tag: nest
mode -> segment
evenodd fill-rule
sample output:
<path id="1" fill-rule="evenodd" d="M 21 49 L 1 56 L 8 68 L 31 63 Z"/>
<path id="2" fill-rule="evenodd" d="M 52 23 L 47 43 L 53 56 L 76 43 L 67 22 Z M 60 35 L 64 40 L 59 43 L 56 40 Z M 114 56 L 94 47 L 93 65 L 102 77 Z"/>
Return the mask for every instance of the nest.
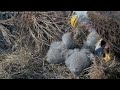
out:
<path id="1" fill-rule="evenodd" d="M 68 21 L 69 16 L 70 12 L 64 12 L 60 11 L 56 12 L 52 11 L 47 11 L 49 12 L 3 12 L 1 15 L 1 17 L 3 17 L 2 15 L 6 16 L 6 17 L 0 20 L 0 29 L 2 33 L 1 35 L 4 36 L 5 40 L 10 44 L 8 45 L 12 45 L 10 50 L 13 51 L 14 51 L 23 47 L 25 47 L 30 50 L 32 51 L 30 52 L 40 53 L 45 56 L 46 53 L 51 43 L 54 41 L 60 40 L 63 33 L 71 29 L 70 28 Z"/>
<path id="2" fill-rule="evenodd" d="M 7 79 L 13 79 L 17 78 L 28 79 L 62 79 L 73 78 L 71 74 L 67 68 L 66 69 L 65 65 L 51 65 L 46 62 L 46 57 L 45 59 L 46 54 L 49 49 L 50 44 L 55 41 L 58 41 L 62 39 L 62 35 L 67 31 L 69 31 L 72 29 L 69 25 L 69 21 L 71 12 L 67 11 L 66 12 L 60 11 L 48 11 L 46 12 L 0 12 L 1 17 L 0 20 L 0 35 L 6 43 L 5 44 L 4 46 L 9 48 L 9 52 L 8 50 L 0 54 L 0 78 Z M 3 41 L 1 45 L 3 45 L 4 44 Z M 5 18 L 2 17 L 5 16 Z"/>
<path id="3" fill-rule="evenodd" d="M 14 79 L 18 78 L 27 79 L 75 79 L 78 77 L 74 77 L 66 66 L 62 64 L 58 65 L 52 65 L 46 62 L 46 57 L 44 57 L 49 49 L 49 47 L 52 42 L 61 40 L 62 35 L 67 31 L 68 32 L 72 30 L 72 29 L 69 25 L 68 20 L 69 22 L 71 12 L 69 11 L 64 12 L 62 11 L 48 11 L 46 12 L 0 12 L 0 34 L 1 38 L 3 47 L 1 46 L 2 48 L 7 47 L 7 50 L 3 50 L 6 52 L 0 54 L 0 78 L 7 79 Z M 106 67 L 104 68 L 103 64 L 99 64 L 95 62 L 94 61 L 91 67 L 86 69 L 81 73 L 81 77 L 89 76 L 91 78 L 104 78 Z M 85 31 L 81 33 L 77 39 L 79 41 L 77 45 L 82 45 L 83 38 L 85 39 L 87 31 L 86 33 Z M 113 73 L 112 71 L 114 67 L 115 74 L 117 73 L 118 77 L 119 77 L 120 73 L 119 75 L 120 70 L 116 69 L 120 66 L 118 65 L 113 65 L 115 66 L 108 69 L 109 74 Z M 109 75 L 110 78 L 114 76 L 115 77 L 114 75 Z M 80 29 L 85 30 L 81 26 Z M 3 43 L 3 41 L 6 42 L 7 43 Z"/>
<path id="4" fill-rule="evenodd" d="M 89 17 L 93 23 L 94 29 L 95 27 L 97 31 L 101 36 L 102 37 L 108 42 L 109 42 L 111 46 L 112 46 L 110 51 L 119 58 L 120 58 L 119 53 L 120 55 L 120 47 L 119 49 L 120 45 L 120 17 L 119 19 L 120 12 L 118 11 L 89 11 L 88 14 Z"/>

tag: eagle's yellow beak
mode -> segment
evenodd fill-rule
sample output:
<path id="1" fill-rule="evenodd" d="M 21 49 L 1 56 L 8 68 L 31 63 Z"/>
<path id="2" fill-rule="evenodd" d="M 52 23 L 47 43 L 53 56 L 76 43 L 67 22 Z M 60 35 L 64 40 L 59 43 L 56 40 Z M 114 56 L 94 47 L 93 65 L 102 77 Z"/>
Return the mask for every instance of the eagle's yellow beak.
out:
<path id="1" fill-rule="evenodd" d="M 102 59 L 106 62 L 109 62 L 111 59 L 111 55 L 109 53 L 105 53 L 105 57 Z"/>
<path id="2" fill-rule="evenodd" d="M 77 15 L 73 15 L 71 18 L 71 26 L 74 28 L 76 28 L 78 23 L 78 16 Z"/>

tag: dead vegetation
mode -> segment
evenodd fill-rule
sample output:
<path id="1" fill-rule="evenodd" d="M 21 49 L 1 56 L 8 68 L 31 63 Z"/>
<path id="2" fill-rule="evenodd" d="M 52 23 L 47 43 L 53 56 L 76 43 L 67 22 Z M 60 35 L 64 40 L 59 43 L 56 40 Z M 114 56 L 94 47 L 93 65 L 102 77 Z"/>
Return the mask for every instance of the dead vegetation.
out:
<path id="1" fill-rule="evenodd" d="M 53 41 L 58 41 L 62 39 L 61 36 L 62 38 L 63 33 L 71 31 L 72 29 L 70 26 L 68 20 L 69 22 L 71 12 L 69 11 L 48 11 L 46 12 L 10 12 L 5 15 L 9 14 L 11 14 L 6 17 L 2 19 L 3 18 L 0 18 L 0 37 L 3 38 L 0 42 L 0 47 L 2 47 L 0 50 L 1 51 L 0 58 L 0 79 L 76 79 L 78 78 L 71 74 L 69 70 L 64 64 L 56 65 L 52 65 L 47 63 L 46 61 L 46 57 L 45 57 L 50 45 Z M 120 72 L 119 67 L 120 67 L 118 63 L 111 63 L 113 64 L 109 67 L 107 69 L 103 62 L 99 62 L 103 60 L 98 60 L 94 60 L 91 66 L 83 71 L 80 76 L 79 78 L 81 79 L 85 78 L 90 79 L 97 79 L 116 78 L 120 78 L 119 74 Z M 1 13 L 3 12 L 0 12 L 1 17 L 2 17 L 3 17 Z"/>
<path id="2" fill-rule="evenodd" d="M 28 79 L 26 78 L 33 79 L 37 78 L 35 79 L 43 78 L 47 79 L 58 78 L 65 78 L 59 73 L 64 71 L 58 71 L 60 70 L 59 65 L 55 68 L 59 70 L 53 70 L 53 66 L 48 64 L 45 60 L 44 56 L 45 57 L 51 42 L 55 41 L 60 40 L 63 33 L 71 29 L 68 22 L 70 12 L 64 12 L 60 11 L 56 12 L 52 11 L 48 11 L 48 12 L 13 12 L 17 14 L 15 15 L 17 16 L 11 16 L 11 18 L 3 19 L 0 20 L 0 24 L 1 24 L 0 28 L 1 34 L 5 40 L 4 42 L 6 42 L 9 44 L 5 44 L 12 46 L 7 50 L 9 51 L 3 52 L 1 54 L 1 61 L 0 66 L 1 70 L 0 74 L 1 78 L 21 78 Z M 67 67 L 62 67 L 63 69 L 61 70 L 64 70 Z M 12 12 L 10 12 L 9 14 L 14 13 Z"/>

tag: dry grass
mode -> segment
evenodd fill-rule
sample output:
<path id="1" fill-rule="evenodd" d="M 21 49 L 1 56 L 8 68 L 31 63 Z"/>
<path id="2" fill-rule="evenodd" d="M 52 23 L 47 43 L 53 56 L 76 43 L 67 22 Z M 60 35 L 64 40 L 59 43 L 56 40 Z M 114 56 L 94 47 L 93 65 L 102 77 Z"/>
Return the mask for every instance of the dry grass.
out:
<path id="1" fill-rule="evenodd" d="M 22 50 L 9 54 L 3 56 L 5 57 L 2 57 L 2 61 L 3 60 L 0 64 L 0 78 L 3 79 L 70 79 L 74 77 L 72 75 L 65 65 L 51 65 L 44 60 L 46 59 L 39 57 L 35 57 L 29 52 L 24 49 L 20 49 Z"/>
<path id="2" fill-rule="evenodd" d="M 107 62 L 105 62 L 101 59 L 97 57 L 96 57 L 95 61 L 94 59 L 90 67 L 87 68 L 83 70 L 83 71 L 79 77 L 81 79 L 120 79 L 120 62 L 115 59 L 112 60 L 106 63 Z"/>
<path id="3" fill-rule="evenodd" d="M 103 62 L 95 60 L 93 60 L 93 64 L 91 66 L 89 70 L 89 73 L 87 74 L 90 78 L 91 79 L 106 79 L 107 78 L 105 74 L 105 69 L 107 69 L 103 66 Z"/>
<path id="4" fill-rule="evenodd" d="M 0 20 L 1 26 L 0 25 L 0 30 L 5 38 L 6 41 L 10 43 L 11 47 L 10 50 L 2 54 L 1 53 L 0 62 L 0 78 L 11 79 L 19 78 L 26 79 L 47 79 L 70 78 L 70 74 L 66 73 L 69 71 L 64 65 L 49 65 L 45 60 L 46 53 L 48 50 L 50 44 L 54 41 L 60 40 L 63 33 L 71 29 L 69 25 L 68 20 L 70 12 L 63 12 L 59 11 L 57 12 L 51 11 L 47 11 L 49 12 L 18 12 L 20 13 L 16 16 L 14 16 L 9 19 L 4 20 Z M 12 29 L 11 27 L 12 25 Z"/>
<path id="5" fill-rule="evenodd" d="M 49 11 L 47 12 L 21 12 L 15 17 L 13 17 L 9 19 L 5 20 L 1 20 L 0 23 L 2 24 L 1 26 L 2 33 L 5 33 L 6 40 L 15 45 L 11 48 L 14 50 L 22 47 L 28 48 L 29 50 L 33 50 L 30 52 L 34 52 L 36 53 L 38 52 L 42 54 L 44 54 L 48 51 L 46 51 L 49 46 L 51 42 L 58 40 L 60 40 L 62 35 L 65 31 L 65 30 L 69 30 L 68 17 L 69 12 L 66 12 L 68 13 L 57 11 L 59 12 Z M 11 33 L 5 31 L 9 31 L 5 26 L 3 31 L 2 27 L 3 27 L 2 25 L 9 25 L 6 27 L 11 26 L 12 26 L 16 29 L 15 30 L 11 30 Z M 67 16 L 63 15 L 66 14 L 67 14 Z M 14 35 L 12 34 L 14 31 Z M 11 39 L 11 40 L 8 39 L 12 38 Z"/>

